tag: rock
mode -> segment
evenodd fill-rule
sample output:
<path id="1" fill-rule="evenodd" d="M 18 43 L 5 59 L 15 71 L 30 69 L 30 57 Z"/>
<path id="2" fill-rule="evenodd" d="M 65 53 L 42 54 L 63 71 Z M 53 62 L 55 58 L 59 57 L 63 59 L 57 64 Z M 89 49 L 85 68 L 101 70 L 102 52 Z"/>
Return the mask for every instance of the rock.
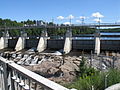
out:
<path id="1" fill-rule="evenodd" d="M 50 79 L 50 80 L 54 80 L 53 81 L 62 83 L 63 82 L 70 82 L 75 79 L 76 75 L 76 71 L 80 70 L 79 69 L 79 65 L 81 60 L 80 58 L 75 56 L 73 57 L 68 56 L 66 55 L 63 59 L 63 56 L 58 56 L 58 52 L 57 55 L 44 54 L 40 55 L 39 53 L 39 56 L 37 55 L 39 59 L 38 63 L 40 63 L 35 65 L 33 64 L 34 65 L 24 66 L 24 67 L 43 76 Z M 64 63 L 63 61 L 64 58 Z"/>
<path id="2" fill-rule="evenodd" d="M 31 69 L 32 69 L 32 71 L 39 73 L 41 75 L 45 76 L 46 77 L 50 75 L 50 74 L 54 75 L 57 70 L 58 72 L 58 68 L 57 67 L 61 64 L 57 62 L 45 61 L 41 63 L 42 64 L 32 66 L 32 68 L 30 68 L 31 66 L 26 67 L 26 68 Z"/>
<path id="3" fill-rule="evenodd" d="M 120 53 L 118 51 L 116 54 L 117 57 L 120 57 Z"/>
<path id="4" fill-rule="evenodd" d="M 80 61 L 74 61 L 72 62 L 78 66 L 80 65 Z"/>
<path id="5" fill-rule="evenodd" d="M 63 71 L 67 70 L 65 71 L 74 71 L 79 69 L 78 66 L 73 63 L 68 62 L 70 61 L 65 61 L 64 65 L 60 66 L 61 70 Z"/>
<path id="6" fill-rule="evenodd" d="M 81 58 L 76 58 L 76 61 L 81 61 Z"/>
<path id="7" fill-rule="evenodd" d="M 55 75 L 56 72 L 60 70 L 59 69 L 54 67 L 53 67 L 49 69 L 48 69 L 47 73 L 54 75 Z"/>
<path id="8" fill-rule="evenodd" d="M 112 56 L 116 56 L 116 53 L 114 52 L 112 52 Z"/>

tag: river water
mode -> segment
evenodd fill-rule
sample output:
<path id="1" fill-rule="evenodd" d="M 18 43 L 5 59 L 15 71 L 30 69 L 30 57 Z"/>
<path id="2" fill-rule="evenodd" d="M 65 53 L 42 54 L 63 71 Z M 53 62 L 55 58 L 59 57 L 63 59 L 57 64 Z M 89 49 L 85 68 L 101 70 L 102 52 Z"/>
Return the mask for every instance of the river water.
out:
<path id="1" fill-rule="evenodd" d="M 85 37 L 73 37 L 73 40 L 87 40 L 85 39 L 89 40 L 93 40 L 95 38 L 91 36 L 87 37 L 83 36 Z M 100 37 L 100 40 L 120 40 L 120 37 Z M 110 36 L 114 36 L 112 35 L 116 36 L 120 35 L 120 33 L 119 32 L 113 33 L 108 33 L 104 32 L 99 34 L 102 36 L 103 35 Z M 86 35 L 87 35 L 87 34 L 86 33 Z M 93 36 L 94 36 L 94 35 L 93 34 Z"/>

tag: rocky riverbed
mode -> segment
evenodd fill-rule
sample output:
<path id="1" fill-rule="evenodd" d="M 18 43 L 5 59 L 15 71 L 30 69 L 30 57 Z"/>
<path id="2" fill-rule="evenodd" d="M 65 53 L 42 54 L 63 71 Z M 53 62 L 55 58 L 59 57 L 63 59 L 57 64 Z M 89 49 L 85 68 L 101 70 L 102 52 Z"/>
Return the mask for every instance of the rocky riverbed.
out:
<path id="1" fill-rule="evenodd" d="M 56 82 L 61 83 L 71 82 L 75 79 L 76 75 L 76 71 L 79 71 L 79 66 L 83 55 L 86 60 L 86 63 L 88 67 L 90 67 L 89 66 L 102 71 L 106 71 L 110 68 L 116 68 L 120 69 L 120 55 L 119 53 L 115 53 L 110 55 L 106 54 L 102 54 L 98 56 L 97 56 L 93 54 L 85 54 L 87 53 L 82 54 L 79 52 L 71 52 L 71 53 L 67 55 L 63 55 L 59 52 L 55 53 L 29 53 L 25 51 L 23 52 L 1 52 L 0 56 L 1 55 L 3 57 L 13 61 L 18 64 L 19 64 L 24 67 L 43 76 L 47 78 Z"/>
<path id="2" fill-rule="evenodd" d="M 48 55 L 50 54 L 45 55 L 46 54 L 42 55 L 39 56 L 42 58 L 43 58 L 44 55 L 44 58 L 45 59 L 47 59 L 41 63 L 41 64 L 29 66 L 24 66 L 25 68 L 29 68 L 28 69 L 37 73 L 56 82 L 71 82 L 76 76 L 76 71 L 79 71 L 79 65 L 81 60 L 81 56 L 78 57 L 74 56 L 75 57 L 66 56 L 62 57 L 64 56 Z"/>

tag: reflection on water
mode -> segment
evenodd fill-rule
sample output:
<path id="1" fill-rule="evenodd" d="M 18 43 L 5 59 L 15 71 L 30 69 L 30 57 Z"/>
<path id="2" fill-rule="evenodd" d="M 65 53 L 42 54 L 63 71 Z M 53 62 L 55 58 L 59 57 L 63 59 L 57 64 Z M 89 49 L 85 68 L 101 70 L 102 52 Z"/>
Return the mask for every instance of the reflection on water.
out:
<path id="1" fill-rule="evenodd" d="M 120 40 L 120 37 L 102 37 L 99 39 L 104 40 Z"/>
<path id="2" fill-rule="evenodd" d="M 100 35 L 120 35 L 120 33 L 118 32 L 113 33 L 109 33 L 103 32 L 104 33 L 100 33 Z"/>
<path id="3" fill-rule="evenodd" d="M 73 40 L 93 40 L 95 38 L 93 37 L 73 37 Z M 100 37 L 100 40 L 120 40 L 120 37 Z M 102 35 L 120 35 L 120 33 L 118 32 L 111 33 L 103 32 L 99 34 Z"/>
<path id="4" fill-rule="evenodd" d="M 94 37 L 74 37 L 71 39 L 76 40 L 85 40 L 88 39 L 86 40 L 93 39 L 94 39 Z"/>
<path id="5" fill-rule="evenodd" d="M 73 40 L 93 40 L 95 38 L 93 37 L 73 37 Z M 120 37 L 100 37 L 100 40 L 120 40 Z"/>
<path id="6" fill-rule="evenodd" d="M 120 40 L 120 36 L 119 38 L 120 32 L 109 33 L 107 32 L 103 32 L 99 34 L 101 35 L 100 39 L 101 40 Z M 95 39 L 94 34 L 79 34 L 79 36 L 73 36 L 72 39 L 75 40 L 91 40 Z M 54 39 L 64 39 L 66 37 L 60 36 L 52 36 L 49 38 Z M 118 37 L 114 37 L 113 36 L 112 35 L 116 36 Z M 106 35 L 103 37 L 102 35 Z M 108 37 L 105 37 L 106 36 L 108 36 Z M 112 36 L 112 37 L 110 37 L 109 36 Z"/>

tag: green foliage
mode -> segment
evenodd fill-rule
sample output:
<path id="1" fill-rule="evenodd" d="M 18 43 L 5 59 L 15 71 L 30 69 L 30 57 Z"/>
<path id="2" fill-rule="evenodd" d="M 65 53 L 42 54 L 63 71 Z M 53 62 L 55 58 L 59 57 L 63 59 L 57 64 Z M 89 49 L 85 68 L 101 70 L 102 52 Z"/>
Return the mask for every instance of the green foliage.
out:
<path id="1" fill-rule="evenodd" d="M 104 90 L 106 86 L 109 87 L 110 86 L 117 83 L 120 83 L 120 70 L 116 69 L 111 69 L 106 72 L 101 72 L 97 70 L 93 69 L 95 68 L 87 67 L 86 63 L 86 59 L 82 56 L 82 59 L 80 63 L 79 72 L 77 73 L 79 73 L 75 80 L 75 81 L 72 82 L 72 83 L 65 85 L 67 88 L 76 88 L 78 90 L 92 90 L 93 87 L 94 89 L 95 90 Z M 105 84 L 106 81 L 106 85 Z"/>
<path id="2" fill-rule="evenodd" d="M 26 29 L 25 32 L 26 32 L 28 36 L 40 36 L 41 34 L 42 29 L 35 28 L 33 29 Z"/>
<path id="3" fill-rule="evenodd" d="M 112 69 L 108 72 L 107 83 L 108 81 L 108 86 L 110 86 L 116 83 L 120 83 L 120 70 Z"/>
<path id="4" fill-rule="evenodd" d="M 20 36 L 20 30 L 17 30 L 13 29 L 15 30 L 10 30 L 9 32 L 10 36 L 14 37 L 15 36 Z"/>
<path id="5" fill-rule="evenodd" d="M 84 27 L 82 26 L 78 28 L 72 28 L 72 31 L 73 35 L 86 34 L 91 34 L 95 33 L 96 28 Z"/>
<path id="6" fill-rule="evenodd" d="M 50 29 L 47 29 L 49 37 L 50 36 L 55 36 L 60 35 L 64 35 L 66 31 L 66 29 L 62 28 L 57 28 L 53 29 L 54 28 Z"/>
<path id="7" fill-rule="evenodd" d="M 76 78 L 76 80 L 69 84 L 65 85 L 67 88 L 76 88 L 78 90 L 92 90 L 92 86 L 94 89 L 95 90 L 104 90 L 105 88 L 105 79 L 107 83 L 107 87 L 108 87 L 114 84 L 119 83 L 120 83 L 120 70 L 115 69 L 111 69 L 107 72 L 100 72 L 92 69 L 92 73 L 90 69 L 90 72 L 87 67 L 87 69 L 89 71 L 86 71 L 91 73 L 89 75 L 84 73 L 84 76 L 80 76 Z"/>
<path id="8" fill-rule="evenodd" d="M 35 20 L 29 20 L 29 19 L 26 21 L 16 22 L 18 21 L 13 21 L 9 19 L 1 19 L 0 17 L 0 27 L 4 28 L 5 27 L 17 27 L 26 25 L 27 26 L 31 26 L 35 25 L 37 21 Z M 91 34 L 95 33 L 96 28 L 91 28 L 86 26 L 83 26 L 79 27 L 72 27 L 72 32 L 73 36 L 81 34 Z M 67 28 L 57 28 L 51 29 L 47 28 L 48 34 L 50 36 L 61 36 L 65 35 L 66 29 Z M 40 36 L 41 32 L 41 29 L 39 29 L 36 28 L 32 29 L 27 29 L 24 31 L 28 33 L 26 34 L 29 36 Z M 117 28 L 113 29 L 101 29 L 100 31 L 104 32 L 108 31 L 106 32 L 120 32 L 120 28 Z M 18 30 L 10 30 L 12 31 L 8 31 L 10 32 L 10 36 L 18 36 L 20 35 L 20 31 Z M 46 23 L 48 26 L 54 26 L 56 25 L 52 22 L 50 22 Z M 41 20 L 40 21 L 44 23 L 42 24 L 45 24 L 45 22 Z M 0 31 L 0 35 L 2 35 L 2 31 Z M 61 24 L 61 26 L 66 26 L 62 24 Z M 45 29 L 43 28 L 42 28 L 43 31 Z"/>
<path id="9" fill-rule="evenodd" d="M 91 90 L 93 86 L 94 90 L 103 90 L 104 89 L 104 85 L 103 80 L 104 82 L 104 76 L 99 74 L 99 73 L 96 74 L 91 76 L 87 76 L 83 78 L 81 77 L 77 78 L 76 81 L 75 81 L 72 83 L 66 86 L 69 88 L 76 88 L 78 90 Z"/>
<path id="10" fill-rule="evenodd" d="M 102 29 L 99 31 L 104 32 L 120 32 L 120 28 L 110 28 L 106 29 Z"/>
<path id="11" fill-rule="evenodd" d="M 99 72 L 93 68 L 89 67 L 88 68 L 86 64 L 86 60 L 82 55 L 82 59 L 80 63 L 79 68 L 78 76 L 82 77 L 83 78 L 89 76 L 91 76 Z"/>
<path id="12" fill-rule="evenodd" d="M 85 64 L 86 60 L 82 55 L 82 59 L 79 66 L 79 74 L 78 75 L 82 77 L 83 77 L 86 72 L 87 67 L 86 66 Z"/>

